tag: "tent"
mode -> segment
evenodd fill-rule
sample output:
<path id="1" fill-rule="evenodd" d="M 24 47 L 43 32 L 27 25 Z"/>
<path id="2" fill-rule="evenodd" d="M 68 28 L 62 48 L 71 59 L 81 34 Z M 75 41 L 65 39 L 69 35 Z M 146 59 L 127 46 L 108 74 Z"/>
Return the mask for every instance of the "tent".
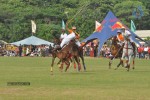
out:
<path id="1" fill-rule="evenodd" d="M 99 40 L 98 55 L 100 55 L 100 51 L 104 43 L 110 38 L 117 35 L 117 30 L 121 28 L 122 26 L 126 27 L 131 33 L 133 41 L 137 43 L 139 45 L 141 44 L 134 38 L 139 37 L 128 29 L 130 28 L 128 28 L 124 25 L 122 23 L 118 18 L 117 20 L 117 18 L 110 10 L 104 19 L 101 23 L 101 30 L 97 32 L 95 32 L 81 42 L 85 42 L 87 43 L 92 41 L 96 39 L 97 39 Z"/>
<path id="2" fill-rule="evenodd" d="M 2 40 L 0 40 L 0 44 L 8 44 L 8 43 Z"/>
<path id="3" fill-rule="evenodd" d="M 46 41 L 42 39 L 38 38 L 34 36 L 30 36 L 30 37 L 24 39 L 16 42 L 10 43 L 17 46 L 21 45 L 19 44 L 24 45 L 32 45 L 30 44 L 35 45 L 42 45 L 43 44 L 48 45 L 52 45 L 53 47 L 53 43 L 51 42 Z"/>

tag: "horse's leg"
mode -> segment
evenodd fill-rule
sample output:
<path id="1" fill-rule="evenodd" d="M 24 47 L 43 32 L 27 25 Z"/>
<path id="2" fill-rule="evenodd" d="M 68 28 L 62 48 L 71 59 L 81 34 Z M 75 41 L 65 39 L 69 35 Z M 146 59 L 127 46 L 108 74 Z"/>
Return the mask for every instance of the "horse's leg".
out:
<path id="1" fill-rule="evenodd" d="M 65 61 L 67 62 L 65 62 L 67 66 L 65 70 L 65 72 L 66 72 L 70 65 L 69 59 L 67 60 Z"/>
<path id="2" fill-rule="evenodd" d="M 113 61 L 113 57 L 111 57 L 109 61 L 109 69 L 111 69 L 112 61 Z"/>
<path id="3" fill-rule="evenodd" d="M 76 58 L 72 57 L 73 58 L 70 58 L 71 63 L 70 66 L 71 68 L 73 64 L 74 65 L 74 69 L 76 69 L 76 64 L 74 59 Z"/>
<path id="4" fill-rule="evenodd" d="M 123 59 L 122 61 L 120 57 L 120 61 L 119 64 L 118 64 L 116 69 L 115 70 L 119 68 L 120 65 L 124 66 L 123 65 Z"/>
<path id="5" fill-rule="evenodd" d="M 130 69 L 130 65 L 129 63 L 127 71 L 131 70 Z"/>
<path id="6" fill-rule="evenodd" d="M 120 57 L 120 61 L 123 68 L 124 66 L 123 59 L 122 61 Z"/>
<path id="7" fill-rule="evenodd" d="M 128 57 L 128 72 L 130 68 L 131 57 L 132 59 L 132 53 L 130 53 Z M 134 57 L 133 59 L 133 70 L 134 68 Z"/>
<path id="8" fill-rule="evenodd" d="M 69 59 L 70 61 L 71 62 L 69 67 L 73 67 L 72 66 L 73 61 L 72 58 Z"/>
<path id="9" fill-rule="evenodd" d="M 134 57 L 132 63 L 133 65 L 132 69 L 135 69 L 134 64 L 135 64 L 135 60 L 134 62 L 135 58 Z"/>
<path id="10" fill-rule="evenodd" d="M 60 59 L 59 62 L 57 64 L 60 69 L 61 65 L 61 63 L 60 65 L 61 61 Z"/>
<path id="11" fill-rule="evenodd" d="M 128 59 L 127 61 L 126 59 L 126 63 L 127 65 L 126 66 L 128 72 L 130 68 L 130 59 Z"/>
<path id="12" fill-rule="evenodd" d="M 75 60 L 73 60 L 74 69 L 76 69 L 76 63 L 75 63 Z M 74 58 L 75 59 L 75 58 Z"/>
<path id="13" fill-rule="evenodd" d="M 60 60 L 62 61 L 60 69 L 61 69 L 62 72 L 64 64 L 65 61 L 64 60 Z"/>
<path id="14" fill-rule="evenodd" d="M 70 65 L 71 67 L 73 64 L 75 70 L 76 68 L 75 58 L 76 57 L 72 56 L 72 61 Z"/>
<path id="15" fill-rule="evenodd" d="M 83 48 L 79 48 L 78 51 L 79 49 L 78 53 L 79 51 L 79 57 L 81 58 L 83 67 L 84 67 L 84 71 L 86 71 L 86 66 L 85 65 L 83 52 Z"/>
<path id="16" fill-rule="evenodd" d="M 86 68 L 84 60 L 84 56 L 82 55 L 80 55 L 80 57 L 82 61 L 82 63 L 84 67 L 84 71 L 86 71 Z"/>
<path id="17" fill-rule="evenodd" d="M 76 61 L 78 64 L 78 71 L 82 70 L 81 69 L 81 66 L 79 60 L 80 59 L 76 56 L 74 57 Z"/>
<path id="18" fill-rule="evenodd" d="M 55 57 L 53 57 L 52 60 L 51 67 L 50 71 L 53 72 L 53 68 Z"/>

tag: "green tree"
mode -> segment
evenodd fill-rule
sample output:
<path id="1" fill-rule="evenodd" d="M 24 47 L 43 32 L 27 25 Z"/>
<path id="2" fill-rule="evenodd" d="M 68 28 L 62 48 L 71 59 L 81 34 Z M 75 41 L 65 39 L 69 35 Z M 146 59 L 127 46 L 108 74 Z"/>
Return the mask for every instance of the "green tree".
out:
<path id="1" fill-rule="evenodd" d="M 61 27 L 61 22 L 62 18 L 66 22 L 71 19 L 73 18 L 69 25 L 71 25 L 69 27 L 73 26 L 73 25 L 77 26 L 77 30 L 80 34 L 81 36 L 81 40 L 87 37 L 94 31 L 95 25 L 95 20 L 101 22 L 104 18 L 110 9 L 111 10 L 112 10 L 117 17 L 119 17 L 123 23 L 129 27 L 130 25 L 130 20 L 132 19 L 137 27 L 137 29 L 149 29 L 150 25 L 149 12 L 150 14 L 150 4 L 149 0 L 137 1 L 125 0 L 127 1 L 121 0 L 70 0 L 0 0 L 0 39 L 2 39 L 8 42 L 12 42 L 20 40 L 25 38 L 31 36 L 31 20 L 35 21 L 37 25 L 37 31 L 35 35 L 46 40 L 51 41 L 53 40 L 52 31 L 55 30 L 59 33 L 60 33 Z M 143 10 L 144 14 L 144 16 L 140 19 L 136 19 L 132 16 L 132 12 L 133 8 L 138 6 L 141 6 Z"/>
<path id="2" fill-rule="evenodd" d="M 142 29 L 142 27 L 139 27 L 143 24 L 142 19 L 138 19 L 138 20 L 133 17 L 132 14 L 133 10 L 139 6 L 141 6 L 143 10 L 144 14 L 144 16 L 147 16 L 147 12 L 148 13 L 145 7 L 142 2 L 138 1 L 125 1 L 118 3 L 115 5 L 113 10 L 118 18 L 126 25 L 129 27 L 130 27 L 130 23 L 131 19 L 134 20 L 135 24 L 136 22 L 137 29 Z"/>

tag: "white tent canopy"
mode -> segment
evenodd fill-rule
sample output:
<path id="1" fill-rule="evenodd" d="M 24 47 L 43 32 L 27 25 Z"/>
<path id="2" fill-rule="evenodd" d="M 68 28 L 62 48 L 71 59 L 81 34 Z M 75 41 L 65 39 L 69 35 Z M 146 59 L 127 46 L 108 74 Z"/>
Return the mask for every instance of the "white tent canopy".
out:
<path id="1" fill-rule="evenodd" d="M 16 42 L 10 43 L 17 46 L 19 46 L 20 44 L 23 45 L 52 45 L 53 47 L 53 43 L 51 42 L 46 41 L 42 39 L 38 38 L 34 36 L 30 36 L 30 37 L 24 39 Z"/>

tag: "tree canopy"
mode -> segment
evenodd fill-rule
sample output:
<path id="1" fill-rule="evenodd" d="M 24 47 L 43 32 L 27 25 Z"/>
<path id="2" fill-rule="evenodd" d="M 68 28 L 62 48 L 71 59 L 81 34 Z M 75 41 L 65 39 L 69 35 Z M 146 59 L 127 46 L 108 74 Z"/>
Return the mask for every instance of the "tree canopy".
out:
<path id="1" fill-rule="evenodd" d="M 77 27 L 77 31 L 81 34 L 81 39 L 83 39 L 90 35 L 94 30 L 95 26 L 95 20 L 101 22 L 104 18 L 110 9 L 126 26 L 130 27 L 130 20 L 133 20 L 137 28 L 141 30 L 145 30 L 150 28 L 150 21 L 149 17 L 150 11 L 150 1 L 148 0 L 139 1 L 133 0 L 135 1 L 125 0 L 127 1 L 121 0 L 86 0 L 88 1 L 82 0 L 1 0 L 0 3 L 0 35 L 0 40 L 3 40 L 9 42 L 13 42 L 31 36 L 31 20 L 35 21 L 37 26 L 37 30 L 35 34 L 34 35 L 49 41 L 52 41 L 53 37 L 52 34 L 55 34 L 52 32 L 60 33 L 61 35 L 61 23 L 62 19 L 66 22 L 73 18 L 69 25 L 71 26 L 74 25 Z M 139 19 L 135 18 L 132 14 L 133 10 L 140 6 L 141 7 L 142 7 L 143 12 L 143 16 Z"/>

